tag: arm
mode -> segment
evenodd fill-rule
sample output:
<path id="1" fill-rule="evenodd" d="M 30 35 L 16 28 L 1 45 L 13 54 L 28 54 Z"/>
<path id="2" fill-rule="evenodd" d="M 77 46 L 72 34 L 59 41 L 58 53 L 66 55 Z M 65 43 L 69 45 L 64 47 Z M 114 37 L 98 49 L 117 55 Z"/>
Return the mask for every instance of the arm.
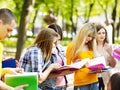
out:
<path id="1" fill-rule="evenodd" d="M 48 68 L 43 72 L 38 81 L 39 83 L 39 84 L 46 80 L 48 77 L 50 73 L 53 69 L 56 69 L 60 67 L 61 66 L 57 63 L 52 63 L 54 64 L 50 64 Z"/>
<path id="2" fill-rule="evenodd" d="M 0 80 L 0 90 L 23 90 L 23 88 L 29 86 L 27 84 L 21 85 L 14 88 L 10 86 L 7 85 Z"/>
<path id="3" fill-rule="evenodd" d="M 109 59 L 109 64 L 111 67 L 115 67 L 116 63 L 116 60 L 112 57 L 111 53 L 112 55 L 112 46 L 110 45 L 105 45 L 105 48 L 108 54 L 109 54 L 108 61 Z"/>
<path id="4" fill-rule="evenodd" d="M 36 48 L 34 48 L 30 50 L 29 53 L 29 57 L 31 58 L 26 58 L 22 59 L 30 62 L 26 63 L 28 64 L 23 67 L 25 70 L 26 71 L 28 72 L 29 71 L 27 70 L 32 70 L 30 71 L 29 72 L 39 72 L 39 76 L 40 76 L 38 80 L 38 82 L 39 84 L 46 80 L 49 74 L 52 70 L 57 68 L 61 66 L 57 63 L 51 64 L 50 64 L 48 68 L 43 72 L 42 73 L 44 63 L 44 59 L 42 55 L 43 55 L 40 49 Z M 25 56 L 28 57 L 28 55 Z M 29 67 L 30 68 L 27 67 L 28 65 Z M 29 60 L 26 60 L 27 59 Z"/>
<path id="5" fill-rule="evenodd" d="M 1 81 L 0 82 L 0 90 L 14 90 L 14 88 L 7 85 Z"/>

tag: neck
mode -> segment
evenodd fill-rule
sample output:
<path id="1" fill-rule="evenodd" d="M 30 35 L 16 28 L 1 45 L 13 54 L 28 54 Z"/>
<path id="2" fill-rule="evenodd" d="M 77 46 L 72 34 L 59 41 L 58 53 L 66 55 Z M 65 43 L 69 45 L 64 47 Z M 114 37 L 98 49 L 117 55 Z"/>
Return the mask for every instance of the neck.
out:
<path id="1" fill-rule="evenodd" d="M 97 42 L 98 46 L 103 46 L 103 42 L 102 41 L 100 42 L 101 41 Z"/>

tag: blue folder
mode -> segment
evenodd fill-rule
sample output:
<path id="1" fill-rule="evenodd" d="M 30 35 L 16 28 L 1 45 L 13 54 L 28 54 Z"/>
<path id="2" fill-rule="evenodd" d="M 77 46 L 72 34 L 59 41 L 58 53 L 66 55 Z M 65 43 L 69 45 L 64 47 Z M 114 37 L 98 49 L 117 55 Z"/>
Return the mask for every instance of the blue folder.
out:
<path id="1" fill-rule="evenodd" d="M 2 62 L 2 68 L 10 67 L 11 68 L 16 68 L 16 60 L 12 58 L 8 58 L 10 59 L 7 59 L 3 61 Z"/>

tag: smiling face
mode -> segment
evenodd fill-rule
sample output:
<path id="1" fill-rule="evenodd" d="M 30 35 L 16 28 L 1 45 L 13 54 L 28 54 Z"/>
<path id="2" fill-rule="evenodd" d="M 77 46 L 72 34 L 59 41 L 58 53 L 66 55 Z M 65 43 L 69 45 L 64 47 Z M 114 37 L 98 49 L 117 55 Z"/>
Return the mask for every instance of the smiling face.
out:
<path id="1" fill-rule="evenodd" d="M 9 36 L 11 35 L 9 34 L 13 31 L 13 27 L 14 29 L 16 22 L 15 24 L 15 20 L 12 20 L 11 24 L 4 24 L 2 20 L 0 20 L 0 40 L 1 40 Z"/>
<path id="2" fill-rule="evenodd" d="M 100 42 L 104 42 L 104 41 L 106 37 L 106 33 L 104 29 L 102 27 L 97 33 L 97 41 Z"/>

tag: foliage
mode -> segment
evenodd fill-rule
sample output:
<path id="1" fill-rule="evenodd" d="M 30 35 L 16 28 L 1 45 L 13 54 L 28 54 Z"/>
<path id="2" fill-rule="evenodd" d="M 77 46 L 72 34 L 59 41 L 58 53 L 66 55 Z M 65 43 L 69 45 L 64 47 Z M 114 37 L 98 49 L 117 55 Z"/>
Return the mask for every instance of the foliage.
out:
<path id="1" fill-rule="evenodd" d="M 0 41 L 3 43 L 4 47 L 9 48 L 16 48 L 17 40 L 16 38 L 12 37 L 13 38 L 8 38 L 4 40 Z M 25 47 L 28 47 L 32 45 L 34 40 L 34 37 L 36 36 L 32 36 L 28 37 L 28 38 L 25 43 Z M 68 44 L 69 42 L 70 44 L 71 39 L 69 38 L 63 38 L 63 41 L 62 39 L 61 43 L 63 46 L 67 46 Z"/>
<path id="2" fill-rule="evenodd" d="M 120 39 L 116 39 L 115 42 L 115 44 L 120 44 Z"/>

